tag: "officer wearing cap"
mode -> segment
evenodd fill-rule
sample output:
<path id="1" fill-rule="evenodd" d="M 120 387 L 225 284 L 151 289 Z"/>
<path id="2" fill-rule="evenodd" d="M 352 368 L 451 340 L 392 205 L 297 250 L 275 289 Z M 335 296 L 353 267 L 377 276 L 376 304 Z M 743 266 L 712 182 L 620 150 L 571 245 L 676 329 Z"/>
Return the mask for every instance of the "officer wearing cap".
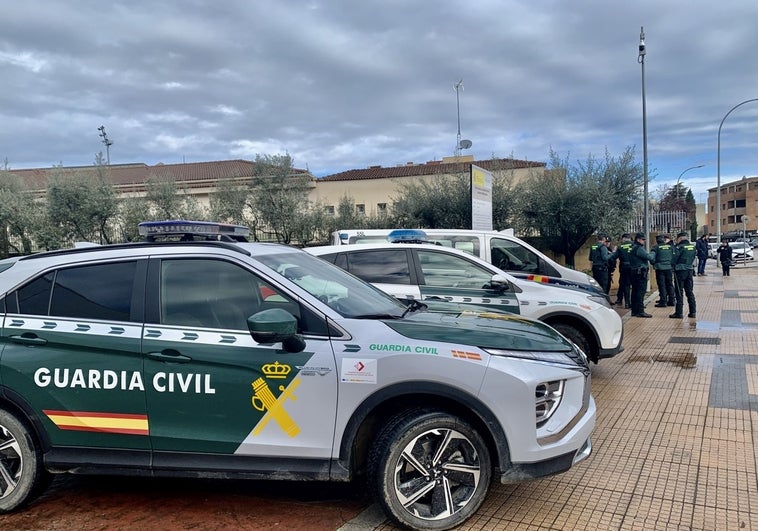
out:
<path id="1" fill-rule="evenodd" d="M 632 246 L 632 241 L 629 233 L 625 233 L 621 235 L 621 240 L 616 249 L 610 256 L 610 261 L 618 260 L 619 264 L 619 282 L 615 304 L 620 306 L 625 303 L 625 308 L 631 308 L 630 290 L 631 282 L 631 275 L 630 262 L 629 258 Z"/>
<path id="2" fill-rule="evenodd" d="M 605 291 L 606 289 L 609 279 L 608 272 L 608 262 L 610 257 L 610 253 L 605 242 L 606 238 L 603 234 L 598 234 L 596 243 L 591 246 L 589 254 L 589 259 L 592 265 L 592 276 Z"/>
<path id="3" fill-rule="evenodd" d="M 696 302 L 693 287 L 694 267 L 693 263 L 696 256 L 696 246 L 689 241 L 687 232 L 681 232 L 677 234 L 676 245 L 676 249 L 672 264 L 674 269 L 676 293 L 677 297 L 676 301 L 675 312 L 668 317 L 673 318 L 683 318 L 683 292 L 686 294 L 689 312 L 688 318 L 696 318 Z"/>
<path id="4" fill-rule="evenodd" d="M 656 245 L 650 250 L 655 256 L 653 263 L 653 267 L 655 272 L 659 293 L 659 299 L 654 306 L 658 307 L 675 306 L 675 291 L 673 283 L 672 263 L 674 256 L 675 247 L 671 243 L 671 238 L 666 234 L 656 236 Z"/>
<path id="5" fill-rule="evenodd" d="M 630 253 L 631 289 L 631 315 L 635 317 L 640 317 L 649 318 L 653 316 L 644 311 L 644 295 L 647 288 L 649 269 L 649 263 L 654 260 L 654 253 L 649 253 L 645 250 L 646 234 L 638 232 L 635 237 Z"/>

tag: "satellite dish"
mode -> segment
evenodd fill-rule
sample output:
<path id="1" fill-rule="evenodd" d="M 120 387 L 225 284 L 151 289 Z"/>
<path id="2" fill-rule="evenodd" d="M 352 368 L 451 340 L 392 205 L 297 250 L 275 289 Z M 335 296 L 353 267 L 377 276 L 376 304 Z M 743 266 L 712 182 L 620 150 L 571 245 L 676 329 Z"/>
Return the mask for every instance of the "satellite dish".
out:
<path id="1" fill-rule="evenodd" d="M 460 143 L 459 147 L 462 149 L 467 149 L 472 147 L 472 141 L 471 141 L 467 139 L 464 139 L 460 141 Z"/>

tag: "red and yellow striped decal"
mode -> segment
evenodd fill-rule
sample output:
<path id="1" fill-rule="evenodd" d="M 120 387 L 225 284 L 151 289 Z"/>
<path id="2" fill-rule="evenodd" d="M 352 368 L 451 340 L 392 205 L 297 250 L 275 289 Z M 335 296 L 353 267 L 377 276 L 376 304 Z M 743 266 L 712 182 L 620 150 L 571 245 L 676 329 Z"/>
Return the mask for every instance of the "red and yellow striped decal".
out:
<path id="1" fill-rule="evenodd" d="M 105 433 L 140 435 L 149 436 L 148 415 L 136 414 L 94 412 L 61 411 L 56 410 L 43 410 L 44 414 L 61 430 L 85 431 Z"/>
<path id="2" fill-rule="evenodd" d="M 480 361 L 483 359 L 479 353 L 469 352 L 464 351 L 452 350 L 452 357 L 467 359 Z"/>
<path id="3" fill-rule="evenodd" d="M 550 283 L 550 278 L 546 276 L 530 274 L 529 273 L 526 277 L 527 280 L 543 283 Z"/>

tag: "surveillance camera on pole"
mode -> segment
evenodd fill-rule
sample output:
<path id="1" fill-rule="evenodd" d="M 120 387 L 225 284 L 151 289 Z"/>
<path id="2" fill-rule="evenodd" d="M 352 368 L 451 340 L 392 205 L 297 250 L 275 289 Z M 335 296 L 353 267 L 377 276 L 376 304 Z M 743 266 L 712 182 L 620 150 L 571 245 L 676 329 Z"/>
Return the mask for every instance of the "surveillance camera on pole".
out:
<path id="1" fill-rule="evenodd" d="M 101 125 L 98 129 L 102 138 L 102 142 L 106 147 L 106 159 L 107 165 L 110 165 L 109 149 L 113 142 L 108 139 L 105 129 L 104 125 Z"/>
<path id="2" fill-rule="evenodd" d="M 467 149 L 471 148 L 472 144 L 471 140 L 461 138 L 460 113 L 460 99 L 459 95 L 463 88 L 463 81 L 461 78 L 454 86 L 454 90 L 456 91 L 457 113 L 457 138 L 455 150 L 455 158 L 460 157 L 462 149 Z"/>

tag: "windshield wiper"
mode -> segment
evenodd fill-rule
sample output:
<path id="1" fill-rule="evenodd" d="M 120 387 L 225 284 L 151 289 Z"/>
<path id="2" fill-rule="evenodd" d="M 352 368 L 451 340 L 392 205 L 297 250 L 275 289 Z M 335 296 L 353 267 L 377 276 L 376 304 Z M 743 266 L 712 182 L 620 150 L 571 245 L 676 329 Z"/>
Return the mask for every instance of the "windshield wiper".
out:
<path id="1" fill-rule="evenodd" d="M 400 315 L 394 314 L 384 314 L 379 313 L 375 314 L 364 314 L 352 316 L 349 316 L 354 319 L 390 319 L 394 320 L 402 318 L 404 314 Z"/>
<path id="2" fill-rule="evenodd" d="M 408 305 L 400 317 L 401 319 L 405 317 L 408 313 L 427 309 L 427 305 L 418 301 L 414 299 Z"/>

